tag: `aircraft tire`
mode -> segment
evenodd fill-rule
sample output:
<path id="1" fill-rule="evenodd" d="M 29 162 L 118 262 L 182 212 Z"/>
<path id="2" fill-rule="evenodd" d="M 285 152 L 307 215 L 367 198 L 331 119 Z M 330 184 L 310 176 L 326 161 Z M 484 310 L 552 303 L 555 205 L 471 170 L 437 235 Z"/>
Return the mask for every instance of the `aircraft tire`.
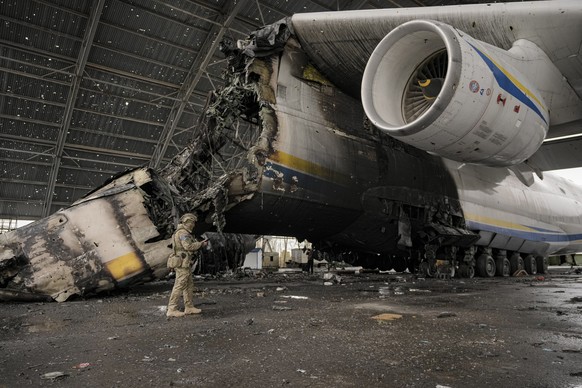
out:
<path id="1" fill-rule="evenodd" d="M 510 276 L 510 260 L 505 257 L 501 257 L 496 260 L 496 276 L 506 277 Z"/>
<path id="2" fill-rule="evenodd" d="M 397 272 L 402 272 L 406 271 L 407 267 L 407 263 L 405 258 L 403 257 L 395 257 L 393 261 L 393 269 Z"/>
<path id="3" fill-rule="evenodd" d="M 475 275 L 475 267 L 472 265 L 465 264 L 461 264 L 459 267 L 458 276 L 462 278 L 467 278 L 472 279 Z"/>
<path id="4" fill-rule="evenodd" d="M 532 255 L 527 255 L 524 259 L 524 268 L 528 274 L 533 275 L 537 274 L 537 265 L 536 258 Z"/>
<path id="5" fill-rule="evenodd" d="M 430 264 L 426 261 L 422 261 L 419 265 L 419 274 L 423 276 L 425 276 L 431 278 L 435 276 L 435 271 L 432 269 L 431 268 Z"/>
<path id="6" fill-rule="evenodd" d="M 496 270 L 496 264 L 494 259 L 490 256 L 486 254 L 481 254 L 477 259 L 477 272 L 479 276 L 484 277 L 491 277 L 495 276 Z"/>
<path id="7" fill-rule="evenodd" d="M 394 259 L 389 255 L 383 255 L 375 259 L 377 263 L 377 265 L 378 269 L 384 271 L 388 271 L 392 269 L 393 267 L 393 263 Z"/>
<path id="8" fill-rule="evenodd" d="M 544 274 L 548 273 L 548 271 L 549 261 L 547 256 L 537 256 L 536 259 L 537 269 L 537 273 L 540 274 Z"/>
<path id="9" fill-rule="evenodd" d="M 516 273 L 519 269 L 520 270 L 524 269 L 524 262 L 520 255 L 516 252 L 511 256 L 510 261 L 510 272 L 512 275 Z"/>

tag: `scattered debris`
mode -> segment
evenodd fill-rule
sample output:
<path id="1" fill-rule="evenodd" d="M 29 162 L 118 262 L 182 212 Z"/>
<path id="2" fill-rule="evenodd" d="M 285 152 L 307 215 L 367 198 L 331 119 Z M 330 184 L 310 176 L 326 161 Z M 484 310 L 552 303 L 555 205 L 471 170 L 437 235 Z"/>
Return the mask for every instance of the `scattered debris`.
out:
<path id="1" fill-rule="evenodd" d="M 492 358 L 499 357 L 499 354 L 495 353 L 487 352 L 483 352 L 478 355 L 479 358 Z"/>
<path id="2" fill-rule="evenodd" d="M 41 375 L 41 379 L 54 380 L 68 376 L 68 374 L 64 372 L 56 371 L 55 372 L 51 372 Z"/>
<path id="3" fill-rule="evenodd" d="M 522 277 L 529 276 L 527 272 L 525 270 L 521 269 L 522 270 L 518 270 L 511 276 L 516 277 Z"/>
<path id="4" fill-rule="evenodd" d="M 399 286 L 394 288 L 394 295 L 404 295 L 404 293 L 405 295 L 404 288 Z"/>
<path id="5" fill-rule="evenodd" d="M 388 313 L 384 313 L 372 317 L 370 318 L 375 319 L 381 321 L 389 321 L 398 319 L 402 318 L 402 315 L 400 314 Z"/>
<path id="6" fill-rule="evenodd" d="M 338 275 L 331 273 L 328 272 L 323 274 L 323 280 L 327 282 L 334 282 L 339 284 L 342 280 L 342 277 Z"/>
<path id="7" fill-rule="evenodd" d="M 391 291 L 391 288 L 389 287 L 380 287 L 378 290 L 379 294 L 382 295 L 390 295 Z"/>
<path id="8" fill-rule="evenodd" d="M 78 364 L 74 366 L 73 365 L 73 369 L 82 369 L 90 366 L 92 364 L 88 363 L 81 363 L 79 364 Z"/>
<path id="9" fill-rule="evenodd" d="M 245 324 L 248 325 L 252 325 L 254 323 L 254 319 L 252 318 L 248 318 L 250 319 L 245 320 Z"/>
<path id="10" fill-rule="evenodd" d="M 323 324 L 324 323 L 323 320 L 319 320 L 314 318 L 310 318 L 309 323 L 312 326 L 319 326 Z"/>
<path id="11" fill-rule="evenodd" d="M 277 287 L 276 290 L 278 292 L 282 292 L 287 290 L 287 288 L 285 287 Z"/>
<path id="12" fill-rule="evenodd" d="M 347 274 L 359 274 L 363 271 L 363 267 L 362 266 L 358 266 L 356 267 L 344 267 L 340 269 L 336 269 L 337 274 L 338 273 Z"/>
<path id="13" fill-rule="evenodd" d="M 283 298 L 298 299 L 305 300 L 309 298 L 305 296 L 304 296 L 286 295 L 288 296 L 282 296 Z"/>
<path id="14" fill-rule="evenodd" d="M 265 297 L 265 293 L 263 292 L 257 292 L 256 296 L 259 297 Z"/>
<path id="15" fill-rule="evenodd" d="M 334 284 L 332 282 L 326 281 L 325 283 L 324 281 L 324 286 L 331 286 Z"/>
<path id="16" fill-rule="evenodd" d="M 292 310 L 292 308 L 284 306 L 272 306 L 272 310 L 279 311 L 285 311 Z"/>
<path id="17" fill-rule="evenodd" d="M 280 273 L 301 273 L 302 271 L 302 269 L 300 268 L 279 268 L 278 271 Z"/>

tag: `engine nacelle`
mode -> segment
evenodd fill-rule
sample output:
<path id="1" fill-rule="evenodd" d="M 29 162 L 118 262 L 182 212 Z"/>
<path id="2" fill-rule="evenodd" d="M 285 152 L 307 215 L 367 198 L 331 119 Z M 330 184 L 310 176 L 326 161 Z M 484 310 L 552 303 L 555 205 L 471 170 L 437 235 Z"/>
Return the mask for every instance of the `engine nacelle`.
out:
<path id="1" fill-rule="evenodd" d="M 421 149 L 458 161 L 496 166 L 506 166 L 519 163 L 530 157 L 539 147 L 545 138 L 549 125 L 549 113 L 539 92 L 511 64 L 511 53 L 474 39 L 446 24 L 434 21 L 419 20 L 406 23 L 393 30 L 380 42 L 369 59 L 363 76 L 362 89 L 362 101 L 366 114 L 373 124 L 397 139 Z"/>

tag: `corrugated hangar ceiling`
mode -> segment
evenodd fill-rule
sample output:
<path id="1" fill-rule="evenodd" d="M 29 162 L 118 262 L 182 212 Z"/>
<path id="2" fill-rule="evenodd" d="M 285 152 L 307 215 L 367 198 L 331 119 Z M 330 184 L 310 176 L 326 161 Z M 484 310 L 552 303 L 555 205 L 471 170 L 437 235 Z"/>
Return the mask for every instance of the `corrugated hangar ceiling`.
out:
<path id="1" fill-rule="evenodd" d="M 223 39 L 237 40 L 245 37 L 251 31 L 295 13 L 377 8 L 430 6 L 447 4 L 482 3 L 487 1 L 423 0 L 241 0 L 237 2 L 218 0 L 0 0 L 0 219 L 8 220 L 41 218 L 67 206 L 115 174 L 139 166 L 161 167 L 188 143 L 210 91 L 220 86 L 225 59 L 217 48 Z"/>

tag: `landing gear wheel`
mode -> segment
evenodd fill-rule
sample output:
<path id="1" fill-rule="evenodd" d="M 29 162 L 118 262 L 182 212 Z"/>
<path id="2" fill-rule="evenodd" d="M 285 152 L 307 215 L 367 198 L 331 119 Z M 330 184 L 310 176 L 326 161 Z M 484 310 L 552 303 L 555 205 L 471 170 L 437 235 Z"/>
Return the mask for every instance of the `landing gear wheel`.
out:
<path id="1" fill-rule="evenodd" d="M 418 263 L 414 261 L 416 260 L 411 258 L 408 262 L 407 267 L 409 273 L 413 274 L 417 272 L 418 268 Z"/>
<path id="2" fill-rule="evenodd" d="M 505 257 L 501 257 L 503 258 L 498 258 L 496 261 L 496 276 L 499 276 L 506 277 L 510 276 L 510 260 Z"/>
<path id="3" fill-rule="evenodd" d="M 524 268 L 524 262 L 520 255 L 516 253 L 511 256 L 510 261 L 510 271 L 511 275 L 515 274 L 518 270 L 523 270 Z"/>
<path id="4" fill-rule="evenodd" d="M 495 276 L 496 270 L 496 265 L 494 259 L 490 256 L 486 254 L 481 254 L 477 259 L 477 271 L 480 277 L 491 277 Z"/>
<path id="5" fill-rule="evenodd" d="M 475 270 L 474 266 L 469 265 L 465 264 L 461 264 L 459 267 L 459 272 L 458 270 L 459 277 L 464 278 L 473 278 L 475 274 Z"/>
<path id="6" fill-rule="evenodd" d="M 393 267 L 393 258 L 387 255 L 385 256 L 380 256 L 378 259 L 377 266 L 379 270 L 384 271 L 388 271 L 392 269 Z"/>
<path id="7" fill-rule="evenodd" d="M 454 264 L 449 264 L 447 268 L 446 267 L 446 271 L 442 272 L 438 271 L 442 274 L 443 278 L 450 279 L 454 278 L 456 273 L 456 269 Z"/>
<path id="8" fill-rule="evenodd" d="M 430 264 L 426 261 L 422 261 L 419 265 L 419 274 L 423 276 L 430 277 L 432 278 L 434 275 L 435 271 L 432 269 Z"/>
<path id="9" fill-rule="evenodd" d="M 395 257 L 393 260 L 393 269 L 397 272 L 403 272 L 405 271 L 407 267 L 407 263 L 405 258 L 403 257 Z"/>
<path id="10" fill-rule="evenodd" d="M 537 265 L 535 257 L 532 255 L 527 255 L 524 260 L 524 268 L 528 274 L 533 275 L 537 274 Z"/>
<path id="11" fill-rule="evenodd" d="M 545 274 L 549 272 L 548 271 L 549 261 L 547 256 L 538 256 L 536 257 L 537 269 L 537 273 L 541 274 Z"/>

